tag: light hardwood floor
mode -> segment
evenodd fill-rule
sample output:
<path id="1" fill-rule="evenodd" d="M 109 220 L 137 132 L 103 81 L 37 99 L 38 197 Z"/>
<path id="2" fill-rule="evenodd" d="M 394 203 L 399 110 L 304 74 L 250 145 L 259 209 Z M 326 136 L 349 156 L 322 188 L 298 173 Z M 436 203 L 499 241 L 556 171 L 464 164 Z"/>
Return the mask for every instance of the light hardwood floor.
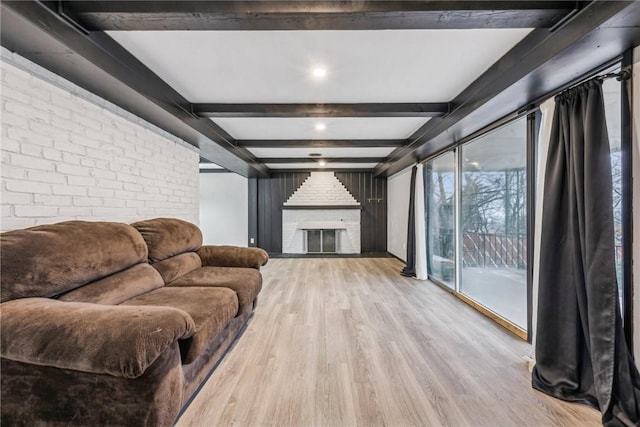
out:
<path id="1" fill-rule="evenodd" d="M 532 390 L 528 371 L 522 357 L 529 352 L 529 345 L 505 331 L 436 285 L 402 277 L 398 273 L 403 265 L 398 260 L 387 258 L 335 259 L 273 259 L 263 268 L 264 284 L 255 314 L 244 334 L 214 372 L 178 422 L 178 426 L 534 426 L 599 426 L 600 413 L 589 408 L 556 400 Z"/>

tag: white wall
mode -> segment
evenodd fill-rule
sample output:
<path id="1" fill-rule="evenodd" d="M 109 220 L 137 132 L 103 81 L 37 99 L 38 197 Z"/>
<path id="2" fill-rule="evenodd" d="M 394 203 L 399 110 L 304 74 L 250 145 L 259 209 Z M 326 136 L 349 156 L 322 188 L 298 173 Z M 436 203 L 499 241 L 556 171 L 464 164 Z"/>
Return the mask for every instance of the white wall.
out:
<path id="1" fill-rule="evenodd" d="M 205 244 L 248 246 L 248 179 L 234 173 L 200 173 L 200 226 Z"/>
<path id="2" fill-rule="evenodd" d="M 176 217 L 198 223 L 198 149 L 25 59 L 2 48 L 0 68 L 1 74 L 1 193 L 2 219 L 0 229 L 7 230 L 73 219 L 122 221 L 127 222 L 159 216 Z"/>
<path id="3" fill-rule="evenodd" d="M 411 167 L 410 167 L 388 178 L 387 185 L 388 196 L 387 215 L 387 251 L 406 262 L 406 254 L 407 234 L 411 172 Z"/>
<path id="4" fill-rule="evenodd" d="M 634 332 L 634 353 L 637 365 L 640 366 L 640 215 L 637 213 L 640 212 L 640 46 L 635 48 L 634 53 L 634 59 L 633 78 L 632 85 L 633 89 L 632 102 L 632 114 L 633 152 L 632 156 L 633 192 L 633 205 L 632 209 L 634 221 L 633 228 L 633 244 L 632 248 L 634 265 L 633 270 L 633 300 L 634 314 L 633 318 Z"/>

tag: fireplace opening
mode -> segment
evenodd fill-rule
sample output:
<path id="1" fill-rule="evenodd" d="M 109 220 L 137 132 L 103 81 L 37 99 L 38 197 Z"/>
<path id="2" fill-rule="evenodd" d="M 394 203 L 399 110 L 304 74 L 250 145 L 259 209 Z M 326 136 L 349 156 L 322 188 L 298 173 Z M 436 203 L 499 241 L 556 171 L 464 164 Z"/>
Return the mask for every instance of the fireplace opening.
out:
<path id="1" fill-rule="evenodd" d="M 306 235 L 307 253 L 336 253 L 336 229 L 318 229 L 316 230 L 306 230 Z"/>

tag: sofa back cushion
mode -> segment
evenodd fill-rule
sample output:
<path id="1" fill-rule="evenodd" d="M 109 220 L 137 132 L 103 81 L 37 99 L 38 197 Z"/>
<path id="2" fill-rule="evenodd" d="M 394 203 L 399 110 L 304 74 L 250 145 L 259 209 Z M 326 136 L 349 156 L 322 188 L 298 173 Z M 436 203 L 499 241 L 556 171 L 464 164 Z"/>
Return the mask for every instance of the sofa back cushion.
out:
<path id="1" fill-rule="evenodd" d="M 154 263 L 153 266 L 159 273 L 166 284 L 168 284 L 177 279 L 203 266 L 200 258 L 196 252 L 187 252 L 165 259 L 165 260 Z"/>
<path id="2" fill-rule="evenodd" d="M 157 270 L 145 262 L 128 268 L 125 270 L 95 281 L 81 287 L 77 288 L 57 297 L 59 301 L 94 303 L 108 305 L 116 305 L 143 294 L 164 286 L 163 280 Z"/>
<path id="3" fill-rule="evenodd" d="M 0 286 L 0 302 L 27 297 L 51 297 L 64 293 L 146 261 L 148 253 L 145 242 L 137 231 L 127 224 L 108 222 L 69 221 L 55 224 L 37 226 L 28 229 L 11 231 L 0 234 L 0 268 L 2 272 Z"/>
<path id="4" fill-rule="evenodd" d="M 131 224 L 142 236 L 148 247 L 148 255 L 150 263 L 155 263 L 186 252 L 196 252 L 202 245 L 202 234 L 200 230 L 197 226 L 186 221 L 172 218 L 157 218 L 138 222 Z"/>

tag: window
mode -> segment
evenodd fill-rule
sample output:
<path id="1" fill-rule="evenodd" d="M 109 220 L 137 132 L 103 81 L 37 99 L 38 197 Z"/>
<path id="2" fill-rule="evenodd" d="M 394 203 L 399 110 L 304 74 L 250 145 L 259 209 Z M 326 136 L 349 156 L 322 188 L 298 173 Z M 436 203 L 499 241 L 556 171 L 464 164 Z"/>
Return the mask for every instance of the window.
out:
<path id="1" fill-rule="evenodd" d="M 455 244 L 456 240 L 454 231 L 455 219 L 455 153 L 448 152 L 426 163 L 425 184 L 427 219 L 427 239 L 428 272 L 430 278 L 453 289 L 455 288 Z"/>
<path id="2" fill-rule="evenodd" d="M 460 219 L 461 233 L 459 237 L 461 247 L 460 292 L 523 329 L 527 329 L 527 165 L 526 119 L 522 118 L 461 146 L 461 167 L 460 194 L 461 206 Z"/>
<path id="3" fill-rule="evenodd" d="M 614 79 L 608 79 L 603 82 L 603 94 L 605 106 L 605 111 L 611 154 L 613 206 L 615 249 L 615 255 L 617 278 L 621 308 L 624 307 L 623 274 L 624 261 L 623 238 L 624 225 L 622 218 L 622 185 L 623 181 L 622 166 L 622 146 L 621 142 L 622 138 L 621 132 L 622 128 L 621 99 L 621 83 Z M 624 309 L 621 310 L 624 315 Z"/>

